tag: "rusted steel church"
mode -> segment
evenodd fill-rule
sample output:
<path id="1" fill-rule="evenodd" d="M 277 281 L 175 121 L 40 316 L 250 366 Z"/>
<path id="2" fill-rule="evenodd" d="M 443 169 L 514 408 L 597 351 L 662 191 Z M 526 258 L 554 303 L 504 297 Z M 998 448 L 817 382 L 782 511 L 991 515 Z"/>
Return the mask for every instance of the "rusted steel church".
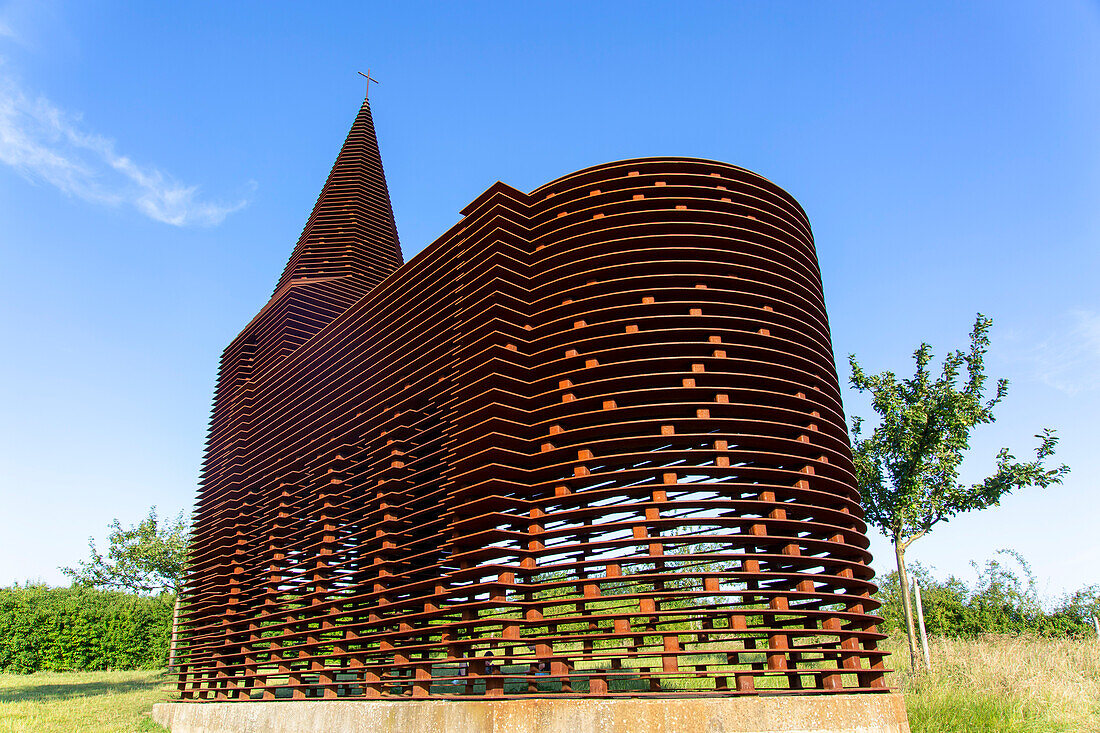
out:
<path id="1" fill-rule="evenodd" d="M 365 100 L 272 296 L 222 356 L 180 619 L 178 687 L 184 700 L 521 696 L 741 695 L 886 690 L 872 578 L 813 239 L 805 212 L 787 192 L 754 173 L 726 163 L 677 157 L 624 160 L 574 172 L 527 193 L 497 182 L 463 209 L 461 221 L 404 265 L 369 107 Z"/>

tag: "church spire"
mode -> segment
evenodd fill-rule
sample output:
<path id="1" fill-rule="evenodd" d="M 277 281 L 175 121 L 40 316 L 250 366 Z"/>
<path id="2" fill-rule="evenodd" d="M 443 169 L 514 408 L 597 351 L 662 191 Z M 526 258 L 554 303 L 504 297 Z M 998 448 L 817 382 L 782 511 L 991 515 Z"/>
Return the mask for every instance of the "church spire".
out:
<path id="1" fill-rule="evenodd" d="M 365 97 L 363 103 L 277 286 L 276 291 L 290 283 L 301 283 L 337 277 L 361 293 L 366 293 L 401 265 L 403 261 L 369 104 Z"/>

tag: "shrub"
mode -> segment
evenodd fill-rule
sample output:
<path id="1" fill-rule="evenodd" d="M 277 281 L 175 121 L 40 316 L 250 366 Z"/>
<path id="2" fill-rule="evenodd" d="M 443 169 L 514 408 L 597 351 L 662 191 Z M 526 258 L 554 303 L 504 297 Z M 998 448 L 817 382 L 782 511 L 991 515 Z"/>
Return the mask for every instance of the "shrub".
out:
<path id="1" fill-rule="evenodd" d="M 165 665 L 172 620 L 174 596 L 167 594 L 152 597 L 116 592 L 107 592 L 76 586 L 69 588 L 49 588 L 43 585 L 16 586 L 0 589 L 0 671 L 19 672 L 157 668 Z"/>
<path id="2" fill-rule="evenodd" d="M 972 586 L 954 576 L 939 581 L 924 567 L 914 563 L 910 573 L 920 583 L 926 627 L 929 634 L 953 637 L 973 637 L 984 633 L 1007 634 L 1032 634 L 1051 637 L 1083 636 L 1093 632 L 1092 616 L 1100 614 L 1100 586 L 1088 586 L 1051 603 L 1044 604 L 1039 596 L 1036 580 L 1025 559 L 1013 550 L 1000 550 L 981 567 L 972 562 L 979 576 Z M 879 578 L 880 587 L 877 597 L 883 604 L 879 612 L 884 618 L 884 630 L 900 629 L 904 623 L 896 571 Z M 1013 559 L 1019 567 L 1018 573 L 997 556 Z"/>

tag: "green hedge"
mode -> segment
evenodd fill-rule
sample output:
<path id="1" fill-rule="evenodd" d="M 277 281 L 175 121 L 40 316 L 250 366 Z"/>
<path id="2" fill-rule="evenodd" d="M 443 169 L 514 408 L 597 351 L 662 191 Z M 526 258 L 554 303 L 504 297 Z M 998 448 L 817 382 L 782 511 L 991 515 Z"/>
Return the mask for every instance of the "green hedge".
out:
<path id="1" fill-rule="evenodd" d="M 17 672 L 158 668 L 166 665 L 168 645 L 171 629 L 174 595 L 149 597 L 117 592 L 105 592 L 82 587 L 60 588 L 32 585 L 0 589 L 0 671 Z"/>

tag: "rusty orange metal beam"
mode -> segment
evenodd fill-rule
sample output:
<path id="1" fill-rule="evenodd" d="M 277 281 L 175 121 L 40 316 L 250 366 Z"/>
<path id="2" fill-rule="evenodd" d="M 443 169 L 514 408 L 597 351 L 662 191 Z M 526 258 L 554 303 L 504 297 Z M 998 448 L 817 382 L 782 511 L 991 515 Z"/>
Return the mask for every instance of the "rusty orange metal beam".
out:
<path id="1" fill-rule="evenodd" d="M 226 350 L 222 359 L 183 603 L 178 686 L 183 698 L 230 700 L 282 698 L 801 693 L 884 690 L 885 662 L 868 553 L 810 225 L 798 202 L 772 182 L 732 164 L 689 158 L 632 159 L 577 171 L 528 193 L 497 183 L 465 208 L 463 220 L 403 266 L 369 108 L 365 102 L 271 301 Z"/>

